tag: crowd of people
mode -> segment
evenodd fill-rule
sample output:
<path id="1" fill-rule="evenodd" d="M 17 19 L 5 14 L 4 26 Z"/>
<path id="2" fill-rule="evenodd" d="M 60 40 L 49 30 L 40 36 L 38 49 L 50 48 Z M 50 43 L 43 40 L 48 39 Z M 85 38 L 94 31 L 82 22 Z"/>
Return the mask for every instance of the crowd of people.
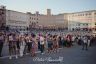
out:
<path id="1" fill-rule="evenodd" d="M 10 55 L 9 59 L 12 59 L 12 55 L 15 55 L 17 59 L 20 55 L 21 58 L 24 54 L 30 53 L 29 54 L 34 57 L 36 56 L 36 52 L 35 54 L 36 51 L 41 51 L 41 54 L 45 54 L 44 53 L 46 49 L 48 53 L 54 52 L 58 52 L 58 48 L 70 47 L 74 45 L 73 43 L 77 43 L 78 45 L 82 45 L 82 50 L 88 50 L 88 46 L 92 46 L 92 45 L 96 44 L 96 36 L 90 35 L 92 36 L 86 35 L 75 35 L 69 34 L 59 33 L 61 34 L 55 33 L 56 34 L 48 33 L 45 34 L 41 33 L 36 33 L 38 34 L 32 33 L 24 33 L 26 34 L 22 33 L 16 33 L 12 32 L 7 34 L 2 32 L 0 32 L 0 58 L 2 55 L 2 49 L 4 45 L 4 43 L 8 44 L 9 50 L 9 55 Z"/>

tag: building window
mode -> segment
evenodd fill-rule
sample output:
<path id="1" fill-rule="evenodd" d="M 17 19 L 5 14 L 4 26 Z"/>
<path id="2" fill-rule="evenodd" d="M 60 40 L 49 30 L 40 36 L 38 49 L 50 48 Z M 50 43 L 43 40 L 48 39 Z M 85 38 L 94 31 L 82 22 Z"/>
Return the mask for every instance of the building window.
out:
<path id="1" fill-rule="evenodd" d="M 96 15 L 96 11 L 94 14 Z"/>
<path id="2" fill-rule="evenodd" d="M 83 25 L 85 25 L 84 23 Z"/>
<path id="3" fill-rule="evenodd" d="M 88 25 L 87 23 L 86 25 Z"/>
<path id="4" fill-rule="evenodd" d="M 96 23 L 95 24 L 96 26 Z"/>
<path id="5" fill-rule="evenodd" d="M 88 14 L 91 15 L 91 13 Z"/>
<path id="6" fill-rule="evenodd" d="M 85 14 L 86 16 L 91 15 L 91 13 L 87 13 Z"/>
<path id="7" fill-rule="evenodd" d="M 85 15 L 87 16 L 89 14 L 86 13 Z"/>
<path id="8" fill-rule="evenodd" d="M 82 14 L 79 15 L 82 16 Z"/>
<path id="9" fill-rule="evenodd" d="M 33 21 L 33 18 L 32 19 Z"/>
<path id="10" fill-rule="evenodd" d="M 77 25 L 80 26 L 80 24 Z"/>
<path id="11" fill-rule="evenodd" d="M 82 17 L 83 16 L 86 14 L 82 13 Z"/>

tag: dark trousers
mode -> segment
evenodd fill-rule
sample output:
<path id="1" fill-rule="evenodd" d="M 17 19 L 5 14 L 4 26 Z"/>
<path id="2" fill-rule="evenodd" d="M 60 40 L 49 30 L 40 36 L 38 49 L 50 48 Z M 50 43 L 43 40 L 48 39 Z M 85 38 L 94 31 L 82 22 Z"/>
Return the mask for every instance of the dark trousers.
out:
<path id="1" fill-rule="evenodd" d="M 59 47 L 62 47 L 62 41 L 60 39 L 59 43 Z"/>
<path id="2" fill-rule="evenodd" d="M 64 40 L 62 40 L 62 41 L 62 45 L 64 48 L 65 44 Z"/>
<path id="3" fill-rule="evenodd" d="M 87 43 L 83 43 L 83 48 L 81 49 L 85 50 L 83 49 L 88 50 L 88 44 Z"/>
<path id="4" fill-rule="evenodd" d="M 67 41 L 67 47 L 71 47 L 71 41 Z"/>
<path id="5" fill-rule="evenodd" d="M 1 55 L 3 46 L 3 42 L 1 40 L 0 42 L 0 57 Z"/>
<path id="6" fill-rule="evenodd" d="M 40 50 L 40 41 L 38 41 L 38 50 Z"/>
<path id="7" fill-rule="evenodd" d="M 42 54 L 44 51 L 44 45 L 40 45 L 40 50 Z"/>
<path id="8" fill-rule="evenodd" d="M 33 44 L 28 42 L 26 45 L 27 45 L 27 52 L 30 53 L 31 51 L 32 45 Z"/>

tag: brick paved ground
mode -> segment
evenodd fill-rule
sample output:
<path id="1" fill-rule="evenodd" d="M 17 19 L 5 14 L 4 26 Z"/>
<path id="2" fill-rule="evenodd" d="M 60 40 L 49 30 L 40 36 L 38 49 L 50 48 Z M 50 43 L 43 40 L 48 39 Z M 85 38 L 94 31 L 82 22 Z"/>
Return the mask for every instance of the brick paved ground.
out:
<path id="1" fill-rule="evenodd" d="M 37 53 L 37 56 L 35 57 L 34 58 L 29 55 L 25 55 L 24 57 L 19 57 L 18 59 L 14 58 L 11 60 L 7 57 L 4 57 L 0 58 L 0 64 L 96 64 L 96 46 L 89 47 L 89 50 L 88 51 L 82 50 L 82 47 L 77 45 L 74 45 L 74 46 L 70 48 L 65 48 L 67 47 L 60 49 L 59 50 L 57 53 L 53 52 L 52 53 L 48 53 L 44 52 L 46 53 L 42 55 L 41 53 Z M 63 57 L 63 61 L 53 61 L 55 62 L 48 61 L 48 58 L 55 59 L 60 59 L 58 58 Z M 3 54 L 5 54 L 5 56 L 8 55 L 7 51 L 8 53 L 7 49 L 9 48 L 3 48 L 4 50 L 3 49 Z M 38 61 L 34 59 L 39 59 L 37 58 L 42 59 L 42 61 L 38 60 Z"/>

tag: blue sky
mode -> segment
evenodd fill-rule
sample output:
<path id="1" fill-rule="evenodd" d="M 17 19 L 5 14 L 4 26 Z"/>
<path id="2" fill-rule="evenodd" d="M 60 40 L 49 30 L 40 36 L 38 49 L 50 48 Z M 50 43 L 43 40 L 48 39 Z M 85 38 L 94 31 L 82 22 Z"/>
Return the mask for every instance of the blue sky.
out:
<path id="1" fill-rule="evenodd" d="M 63 13 L 74 12 L 84 11 L 91 10 L 96 10 L 96 0 L 0 0 L 0 5 L 5 5 L 7 9 L 18 11 L 23 12 L 27 12 L 28 11 L 34 13 L 36 12 L 34 11 L 39 11 L 39 13 L 46 14 L 46 10 L 47 8 L 52 10 L 52 13 L 55 14 Z"/>

